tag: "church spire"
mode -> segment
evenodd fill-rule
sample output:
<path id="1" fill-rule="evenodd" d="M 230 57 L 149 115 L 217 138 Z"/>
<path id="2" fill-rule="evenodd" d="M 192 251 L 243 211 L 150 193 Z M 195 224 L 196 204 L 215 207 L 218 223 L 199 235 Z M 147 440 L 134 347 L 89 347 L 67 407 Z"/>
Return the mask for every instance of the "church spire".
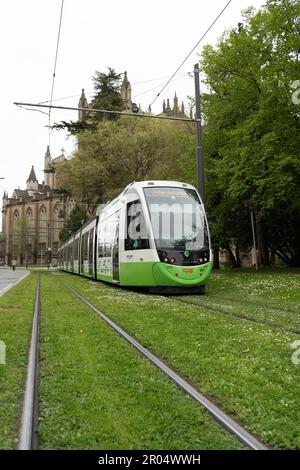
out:
<path id="1" fill-rule="evenodd" d="M 176 115 L 177 115 L 179 111 L 178 100 L 176 93 L 175 91 L 174 101 L 173 114 Z"/>
<path id="2" fill-rule="evenodd" d="M 50 148 L 48 144 L 44 158 L 44 170 L 48 170 L 51 165 L 51 161 L 52 161 L 50 152 Z"/>
<path id="3" fill-rule="evenodd" d="M 131 109 L 132 103 L 131 94 L 132 88 L 131 90 L 131 85 L 128 79 L 127 72 L 126 70 L 124 73 L 124 78 L 120 90 L 122 99 L 124 103 L 124 108 L 127 109 Z"/>
<path id="4" fill-rule="evenodd" d="M 44 167 L 45 179 L 45 183 L 46 185 L 51 187 L 52 189 L 53 181 L 53 176 L 52 159 L 51 157 L 49 145 L 48 144 L 44 158 Z"/>
<path id="5" fill-rule="evenodd" d="M 87 108 L 89 107 L 87 99 L 85 95 L 85 92 L 83 87 L 82 92 L 78 103 L 78 107 L 81 108 Z M 87 116 L 87 111 L 80 111 L 79 109 L 78 114 L 78 120 L 80 121 Z"/>
<path id="6" fill-rule="evenodd" d="M 32 166 L 31 169 L 29 176 L 26 182 L 27 190 L 37 190 L 38 188 L 38 180 L 37 180 L 34 168 L 34 166 Z"/>
<path id="7" fill-rule="evenodd" d="M 29 176 L 27 180 L 27 182 L 36 182 L 39 180 L 37 180 L 34 168 L 34 166 L 32 166 Z"/>

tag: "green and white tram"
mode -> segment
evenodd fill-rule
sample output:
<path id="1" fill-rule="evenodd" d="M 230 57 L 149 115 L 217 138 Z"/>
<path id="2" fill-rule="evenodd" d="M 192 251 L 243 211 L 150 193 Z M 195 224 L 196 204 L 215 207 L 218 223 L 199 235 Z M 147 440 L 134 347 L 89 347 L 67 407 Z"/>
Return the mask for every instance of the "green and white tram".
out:
<path id="1" fill-rule="evenodd" d="M 168 181 L 133 182 L 115 199 L 104 206 L 98 206 L 96 217 L 87 223 L 59 249 L 59 269 L 123 286 L 139 286 L 165 292 L 202 292 L 212 269 L 212 254 L 208 226 L 204 208 L 199 195 L 194 187 L 184 183 Z"/>

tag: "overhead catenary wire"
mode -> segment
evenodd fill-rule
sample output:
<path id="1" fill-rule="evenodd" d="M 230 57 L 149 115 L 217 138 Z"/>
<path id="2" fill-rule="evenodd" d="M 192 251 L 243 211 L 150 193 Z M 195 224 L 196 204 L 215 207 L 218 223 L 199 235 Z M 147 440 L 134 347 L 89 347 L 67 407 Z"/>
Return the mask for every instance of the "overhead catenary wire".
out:
<path id="1" fill-rule="evenodd" d="M 89 113 L 99 113 L 125 116 L 141 118 L 157 119 L 166 120 L 178 121 L 191 122 L 196 122 L 199 120 L 196 118 L 184 118 L 171 116 L 167 116 L 155 115 L 143 113 L 134 113 L 118 111 L 103 109 L 99 109 L 80 107 L 55 106 L 54 106 L 52 104 L 51 109 L 57 109 L 73 111 L 85 111 Z M 28 106 L 45 108 L 49 108 L 51 105 L 43 105 L 35 103 L 30 103 L 14 102 L 15 105 L 21 107 Z"/>
<path id="2" fill-rule="evenodd" d="M 133 98 L 134 99 L 138 97 L 146 94 L 149 93 L 154 90 L 158 88 L 160 88 L 161 85 L 156 85 L 158 86 L 152 87 L 152 88 L 139 93 L 134 95 Z M 184 73 L 174 79 L 175 80 L 177 81 L 187 77 L 188 73 Z"/>
<path id="3" fill-rule="evenodd" d="M 50 147 L 51 128 L 50 123 L 51 125 L 51 113 L 52 107 L 51 107 L 53 99 L 54 88 L 56 75 L 57 62 L 58 56 L 59 47 L 61 30 L 62 20 L 63 10 L 64 4 L 64 0 L 62 0 L 61 3 L 58 32 L 56 46 L 56 50 L 55 55 L 53 72 L 52 81 L 51 91 L 50 100 L 50 105 L 48 115 L 48 120 L 49 140 L 49 149 Z"/>
<path id="4" fill-rule="evenodd" d="M 132 86 L 147 83 L 153 82 L 167 78 L 169 77 L 167 76 L 163 76 L 165 77 L 160 77 L 154 78 L 147 80 L 132 83 Z M 75 98 L 79 97 L 82 95 L 79 93 L 71 95 L 70 95 L 58 98 L 56 98 L 52 99 L 52 103 L 54 102 Z M 162 85 L 160 84 L 152 88 L 144 91 L 133 96 L 135 97 L 148 93 L 160 87 Z M 191 73 L 192 72 L 186 72 L 181 74 L 175 79 L 178 80 L 185 77 Z M 50 103 L 50 100 L 44 100 L 46 101 L 41 101 L 37 103 L 39 104 L 45 104 Z M 92 91 L 85 91 L 85 95 L 92 95 L 96 92 Z M 23 108 L 29 110 L 31 109 Z"/>
<path id="5" fill-rule="evenodd" d="M 187 60 L 195 50 L 205 37 L 219 19 L 228 7 L 232 1 L 233 0 L 229 0 L 214 20 L 203 34 L 195 45 L 183 60 L 159 92 L 149 106 L 148 110 L 149 110 L 157 99 L 165 89 Z"/>

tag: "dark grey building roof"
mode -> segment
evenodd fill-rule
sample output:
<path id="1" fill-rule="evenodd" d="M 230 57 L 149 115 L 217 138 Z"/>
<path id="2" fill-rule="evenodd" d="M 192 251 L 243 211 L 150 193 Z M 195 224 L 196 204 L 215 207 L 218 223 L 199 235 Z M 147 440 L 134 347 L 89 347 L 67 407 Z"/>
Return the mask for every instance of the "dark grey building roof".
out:
<path id="1" fill-rule="evenodd" d="M 35 182 L 38 181 L 36 177 L 35 170 L 34 171 L 34 166 L 32 166 L 29 176 L 27 180 L 28 182 L 31 181 Z"/>
<path id="2" fill-rule="evenodd" d="M 26 190 L 15 189 L 14 192 L 18 198 L 23 197 L 29 197 L 28 191 Z"/>

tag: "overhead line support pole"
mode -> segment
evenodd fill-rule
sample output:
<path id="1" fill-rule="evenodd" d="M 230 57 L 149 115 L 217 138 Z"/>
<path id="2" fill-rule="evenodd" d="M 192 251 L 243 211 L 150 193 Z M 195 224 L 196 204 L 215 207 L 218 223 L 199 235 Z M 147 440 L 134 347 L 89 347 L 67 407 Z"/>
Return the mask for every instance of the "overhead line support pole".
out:
<path id="1" fill-rule="evenodd" d="M 200 89 L 200 75 L 199 64 L 197 63 L 194 67 L 195 94 L 196 118 L 195 120 L 196 124 L 196 136 L 197 140 L 196 155 L 196 164 L 197 184 L 197 188 L 204 204 L 204 163 L 203 158 L 202 135 L 202 125 L 201 112 Z"/>

